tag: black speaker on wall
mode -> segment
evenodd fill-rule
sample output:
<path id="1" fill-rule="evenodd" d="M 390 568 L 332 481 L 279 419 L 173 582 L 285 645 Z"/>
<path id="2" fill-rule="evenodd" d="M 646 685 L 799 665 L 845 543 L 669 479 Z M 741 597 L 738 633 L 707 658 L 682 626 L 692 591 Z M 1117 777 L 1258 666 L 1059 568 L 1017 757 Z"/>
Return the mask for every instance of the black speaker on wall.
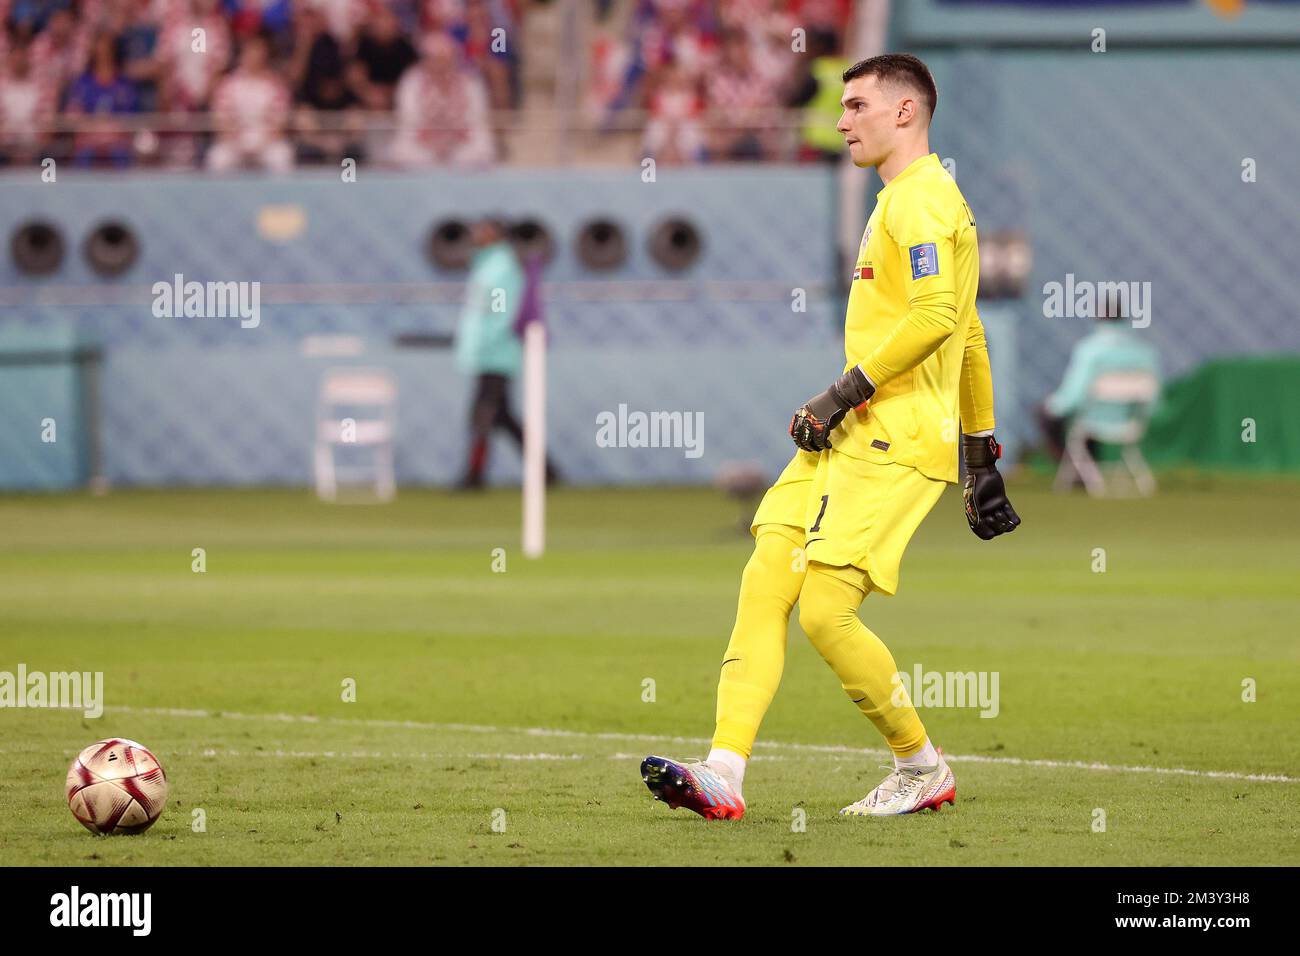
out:
<path id="1" fill-rule="evenodd" d="M 141 247 L 133 230 L 126 224 L 118 220 L 108 220 L 98 224 L 87 235 L 83 244 L 83 255 L 93 271 L 98 275 L 109 278 L 117 276 L 128 270 L 137 260 Z"/>
<path id="2" fill-rule="evenodd" d="M 554 258 L 556 251 L 554 238 L 545 224 L 532 216 L 513 221 L 508 228 L 508 237 L 521 258 L 526 259 L 532 256 L 539 256 L 543 264 L 548 263 Z"/>
<path id="3" fill-rule="evenodd" d="M 627 259 L 627 242 L 623 226 L 611 219 L 600 217 L 588 221 L 581 226 L 575 240 L 575 252 L 579 261 L 588 268 L 595 271 L 608 271 L 619 268 Z"/>
<path id="4" fill-rule="evenodd" d="M 648 240 L 648 251 L 654 261 L 667 271 L 682 271 L 694 264 L 702 254 L 704 246 L 703 235 L 693 222 L 683 216 L 672 216 L 661 221 L 652 228 Z"/>
<path id="5" fill-rule="evenodd" d="M 30 220 L 17 226 L 11 235 L 10 242 L 11 257 L 17 270 L 23 275 L 40 276 L 51 274 L 61 266 L 65 252 L 65 243 L 61 232 L 55 224 L 41 220 Z"/>
<path id="6" fill-rule="evenodd" d="M 463 219 L 449 218 L 436 223 L 432 229 L 427 244 L 427 255 L 430 262 L 439 269 L 456 271 L 467 269 L 473 254 L 470 225 Z"/>

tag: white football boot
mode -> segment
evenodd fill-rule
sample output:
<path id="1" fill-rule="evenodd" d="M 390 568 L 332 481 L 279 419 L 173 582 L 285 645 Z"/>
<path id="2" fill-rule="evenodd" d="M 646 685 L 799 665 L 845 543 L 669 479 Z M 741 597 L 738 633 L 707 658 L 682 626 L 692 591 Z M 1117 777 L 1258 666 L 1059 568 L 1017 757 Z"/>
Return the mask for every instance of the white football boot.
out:
<path id="1" fill-rule="evenodd" d="M 889 816 L 919 812 L 928 809 L 938 812 L 944 803 L 955 805 L 955 777 L 940 751 L 938 763 L 930 767 L 895 767 L 881 784 L 860 800 L 840 810 L 840 814 L 854 816 Z"/>

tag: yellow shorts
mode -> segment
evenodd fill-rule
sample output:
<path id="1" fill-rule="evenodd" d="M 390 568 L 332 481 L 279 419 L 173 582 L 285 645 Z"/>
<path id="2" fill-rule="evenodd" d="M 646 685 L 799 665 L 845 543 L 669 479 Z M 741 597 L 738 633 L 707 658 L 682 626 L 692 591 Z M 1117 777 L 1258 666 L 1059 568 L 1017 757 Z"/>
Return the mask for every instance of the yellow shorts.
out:
<path id="1" fill-rule="evenodd" d="M 864 461 L 831 449 L 818 453 L 798 451 L 764 496 L 751 523 L 751 531 L 768 522 L 804 528 L 806 559 L 835 567 L 854 566 L 866 572 L 872 590 L 892 595 L 897 589 L 901 559 L 913 533 L 941 496 L 947 482 L 929 478 L 908 465 Z"/>

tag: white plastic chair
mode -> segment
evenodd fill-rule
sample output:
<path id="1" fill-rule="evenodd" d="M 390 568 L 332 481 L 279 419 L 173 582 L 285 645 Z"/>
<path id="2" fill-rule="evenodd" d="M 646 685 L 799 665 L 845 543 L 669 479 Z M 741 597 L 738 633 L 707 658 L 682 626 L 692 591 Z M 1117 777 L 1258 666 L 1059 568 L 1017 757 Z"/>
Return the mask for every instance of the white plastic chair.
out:
<path id="1" fill-rule="evenodd" d="M 337 501 L 340 478 L 374 484 L 375 498 L 383 503 L 395 497 L 394 443 L 397 397 L 397 383 L 389 370 L 372 368 L 336 368 L 327 370 L 322 380 L 317 403 L 315 457 L 315 477 L 317 493 L 322 500 Z M 342 468 L 336 464 L 336 449 L 341 446 L 368 449 L 373 452 L 370 464 Z"/>
<path id="2" fill-rule="evenodd" d="M 1098 497 L 1111 494 L 1114 489 L 1088 450 L 1088 440 L 1094 440 L 1120 446 L 1121 464 L 1137 493 L 1147 497 L 1156 490 L 1156 481 L 1141 452 L 1139 445 L 1146 431 L 1149 415 L 1159 393 L 1159 380 L 1153 372 L 1143 370 L 1109 372 L 1098 376 L 1091 384 L 1087 407 L 1078 414 L 1066 437 L 1064 452 L 1054 485 L 1056 491 L 1069 491 L 1076 477 L 1081 478 L 1088 493 Z M 1088 423 L 1088 411 L 1099 406 L 1123 406 L 1123 420 L 1102 426 Z"/>

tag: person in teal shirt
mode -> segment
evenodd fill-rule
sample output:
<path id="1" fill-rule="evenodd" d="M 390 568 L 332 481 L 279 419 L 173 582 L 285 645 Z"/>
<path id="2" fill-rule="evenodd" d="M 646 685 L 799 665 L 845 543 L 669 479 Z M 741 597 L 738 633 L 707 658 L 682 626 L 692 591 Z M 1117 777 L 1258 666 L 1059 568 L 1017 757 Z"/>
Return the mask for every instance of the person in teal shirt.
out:
<path id="1" fill-rule="evenodd" d="M 524 351 L 517 322 L 529 291 L 527 276 L 511 243 L 507 240 L 505 222 L 497 217 L 485 217 L 472 225 L 471 240 L 476 250 L 472 258 L 463 307 L 455 339 L 455 357 L 458 368 L 476 381 L 470 409 L 470 444 L 465 470 L 458 486 L 463 489 L 483 488 L 491 433 L 498 428 L 505 430 L 522 450 L 524 430 L 510 408 L 510 381 L 520 373 Z M 548 460 L 547 481 L 556 481 L 557 473 Z"/>
<path id="2" fill-rule="evenodd" d="M 1133 414 L 1132 409 L 1122 404 L 1090 401 L 1092 385 L 1100 375 L 1111 372 L 1148 372 L 1159 378 L 1159 362 L 1156 350 L 1138 336 L 1120 310 L 1112 305 L 1098 315 L 1097 326 L 1073 347 L 1061 384 L 1047 398 L 1039 410 L 1040 423 L 1053 458 L 1059 462 L 1063 454 L 1066 435 L 1070 426 L 1078 419 L 1094 433 L 1105 434 L 1109 428 L 1124 424 Z M 1091 438 L 1088 442 L 1089 453 L 1095 458 L 1099 449 L 1096 441 Z"/>

